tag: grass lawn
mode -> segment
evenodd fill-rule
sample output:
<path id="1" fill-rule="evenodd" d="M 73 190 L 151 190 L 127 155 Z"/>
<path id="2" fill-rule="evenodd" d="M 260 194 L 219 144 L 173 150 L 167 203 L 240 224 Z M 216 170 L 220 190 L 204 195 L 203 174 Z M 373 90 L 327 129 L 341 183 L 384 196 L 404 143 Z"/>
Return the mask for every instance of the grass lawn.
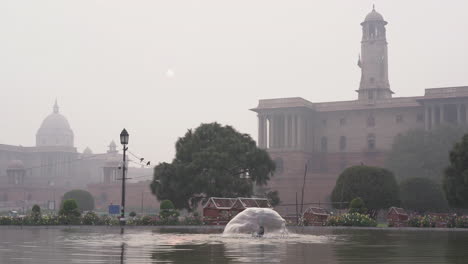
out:
<path id="1" fill-rule="evenodd" d="M 377 227 L 388 227 L 388 224 L 386 223 L 379 223 L 378 222 Z"/>

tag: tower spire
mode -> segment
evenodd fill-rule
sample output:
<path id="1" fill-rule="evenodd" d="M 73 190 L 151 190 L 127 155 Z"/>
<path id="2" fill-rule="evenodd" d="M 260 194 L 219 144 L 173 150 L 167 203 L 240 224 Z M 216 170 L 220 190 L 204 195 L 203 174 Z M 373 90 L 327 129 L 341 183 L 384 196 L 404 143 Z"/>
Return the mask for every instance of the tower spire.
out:
<path id="1" fill-rule="evenodd" d="M 375 5 L 373 5 L 373 9 L 365 18 L 364 22 L 361 23 L 362 28 L 361 55 L 358 64 L 361 69 L 361 79 L 358 94 L 358 100 L 377 100 L 391 98 L 393 93 L 390 89 L 390 85 L 388 79 L 388 61 L 386 33 L 386 27 L 387 23 L 384 19 L 382 15 L 375 11 Z"/>
<path id="2" fill-rule="evenodd" d="M 53 107 L 53 113 L 58 114 L 59 112 L 59 107 L 57 101 L 57 99 L 55 99 L 55 103 Z"/>

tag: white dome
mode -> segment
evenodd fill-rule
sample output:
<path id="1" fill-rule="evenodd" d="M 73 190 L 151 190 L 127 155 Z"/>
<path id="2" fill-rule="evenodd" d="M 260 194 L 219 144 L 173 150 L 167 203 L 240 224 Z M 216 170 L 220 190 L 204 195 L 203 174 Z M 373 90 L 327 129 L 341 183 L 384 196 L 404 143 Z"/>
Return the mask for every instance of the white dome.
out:
<path id="1" fill-rule="evenodd" d="M 373 10 L 366 16 L 365 21 L 384 21 L 384 19 L 382 15 L 376 11 L 375 12 L 375 8 L 373 8 Z"/>
<path id="2" fill-rule="evenodd" d="M 59 108 L 56 101 L 55 103 L 53 113 L 46 117 L 42 123 L 36 135 L 36 146 L 61 146 L 74 147 L 74 134 L 70 127 L 68 120 L 64 116 L 59 113 Z"/>

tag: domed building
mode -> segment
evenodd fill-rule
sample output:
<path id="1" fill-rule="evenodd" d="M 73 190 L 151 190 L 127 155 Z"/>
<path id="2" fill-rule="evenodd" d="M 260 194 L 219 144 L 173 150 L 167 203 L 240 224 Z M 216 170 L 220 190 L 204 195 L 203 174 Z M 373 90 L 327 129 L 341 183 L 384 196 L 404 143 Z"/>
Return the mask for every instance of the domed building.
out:
<path id="1" fill-rule="evenodd" d="M 74 145 L 74 133 L 66 117 L 60 113 L 57 101 L 55 101 L 52 111 L 42 122 L 36 134 L 36 146 L 28 147 L 0 144 L 0 210 L 17 210 L 21 208 L 30 208 L 35 204 L 39 204 L 42 208 L 57 209 L 63 194 L 67 191 L 74 189 L 83 189 L 92 191 L 98 204 L 105 208 L 108 202 L 119 203 L 122 154 L 118 152 L 116 143 L 111 141 L 106 152 L 102 153 L 95 153 L 88 147 L 84 149 L 82 153 L 78 152 Z M 142 193 L 149 191 L 146 183 L 137 184 L 128 182 L 128 205 L 140 206 Z M 152 170 L 148 168 L 140 168 L 137 172 L 141 175 L 152 175 Z M 152 195 L 146 195 L 145 204 L 155 206 L 154 202 L 156 201 Z M 132 178 L 133 170 L 129 167 L 128 176 Z"/>
<path id="2" fill-rule="evenodd" d="M 48 116 L 44 119 L 36 135 L 36 146 L 39 147 L 61 146 L 64 147 L 74 147 L 74 135 L 73 131 L 70 127 L 69 123 L 65 116 L 59 113 L 59 107 L 56 100 L 53 108 L 53 112 Z"/>

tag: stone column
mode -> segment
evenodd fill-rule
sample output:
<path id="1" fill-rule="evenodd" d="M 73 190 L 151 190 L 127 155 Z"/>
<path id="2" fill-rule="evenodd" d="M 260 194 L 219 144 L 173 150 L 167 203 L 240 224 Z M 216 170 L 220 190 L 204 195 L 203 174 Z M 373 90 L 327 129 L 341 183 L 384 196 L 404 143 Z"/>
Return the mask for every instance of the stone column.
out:
<path id="1" fill-rule="evenodd" d="M 462 124 L 461 115 L 461 104 L 456 104 L 457 112 L 457 124 L 460 125 Z"/>
<path id="2" fill-rule="evenodd" d="M 285 124 L 284 119 L 285 121 L 284 115 L 283 115 L 279 117 L 280 121 L 279 123 L 280 139 L 280 148 L 284 148 L 285 146 Z"/>
<path id="3" fill-rule="evenodd" d="M 279 116 L 275 116 L 274 119 L 274 125 L 275 129 L 274 130 L 275 148 L 279 148 L 280 146 L 280 132 L 281 134 L 280 127 L 280 120 Z"/>
<path id="4" fill-rule="evenodd" d="M 267 147 L 265 143 L 266 137 L 266 125 L 265 116 L 261 114 L 259 114 L 258 117 L 259 124 L 258 125 L 258 146 L 261 148 L 265 148 Z"/>
<path id="5" fill-rule="evenodd" d="M 303 149 L 304 139 L 304 125 L 303 118 L 301 114 L 299 114 L 298 117 L 297 124 L 298 122 L 297 131 L 298 131 L 297 136 L 298 139 L 297 142 L 298 149 Z"/>
<path id="6" fill-rule="evenodd" d="M 291 137 L 291 146 L 294 150 L 296 148 L 297 144 L 297 117 L 295 114 L 291 116 L 291 126 L 292 130 Z"/>
<path id="7" fill-rule="evenodd" d="M 271 116 L 268 116 L 269 126 L 268 133 L 269 131 L 268 144 L 268 148 L 273 148 L 273 116 L 269 115 Z"/>
<path id="8" fill-rule="evenodd" d="M 275 115 L 273 119 L 274 119 L 274 124 L 273 122 L 274 127 L 274 131 L 273 135 L 274 139 L 274 147 L 276 148 L 280 147 L 280 129 L 279 116 Z"/>
<path id="9" fill-rule="evenodd" d="M 284 117 L 284 148 L 289 148 L 289 137 L 290 133 L 289 128 L 288 115 L 285 114 Z"/>
<path id="10" fill-rule="evenodd" d="M 441 104 L 440 107 L 440 124 L 444 124 L 445 122 L 445 117 L 444 104 Z"/>
<path id="11" fill-rule="evenodd" d="M 468 119 L 467 106 L 468 105 L 464 104 L 465 118 L 465 124 L 468 124 Z"/>
<path id="12" fill-rule="evenodd" d="M 425 108 L 425 119 L 424 117 L 425 124 L 425 128 L 426 130 L 430 130 L 430 119 L 429 121 L 430 116 L 429 118 L 430 109 L 427 105 Z"/>

